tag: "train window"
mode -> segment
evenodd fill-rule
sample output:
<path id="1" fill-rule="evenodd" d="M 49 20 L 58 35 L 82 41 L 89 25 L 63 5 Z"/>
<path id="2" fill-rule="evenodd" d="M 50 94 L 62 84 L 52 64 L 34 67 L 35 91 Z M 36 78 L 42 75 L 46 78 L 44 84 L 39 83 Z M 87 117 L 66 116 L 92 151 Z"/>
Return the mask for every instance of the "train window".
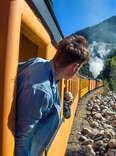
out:
<path id="1" fill-rule="evenodd" d="M 33 32 L 27 25 L 24 25 L 26 24 L 22 22 L 21 25 L 20 43 L 19 46 L 19 62 L 23 62 L 29 60 L 31 58 L 40 57 L 45 58 L 46 54 L 46 46 L 45 44 L 38 35 Z"/>
<path id="2" fill-rule="evenodd" d="M 21 34 L 20 39 L 19 55 L 19 62 L 27 61 L 28 59 L 32 58 L 37 57 L 38 47 L 38 46 L 31 41 L 26 37 L 24 36 L 26 35 Z"/>

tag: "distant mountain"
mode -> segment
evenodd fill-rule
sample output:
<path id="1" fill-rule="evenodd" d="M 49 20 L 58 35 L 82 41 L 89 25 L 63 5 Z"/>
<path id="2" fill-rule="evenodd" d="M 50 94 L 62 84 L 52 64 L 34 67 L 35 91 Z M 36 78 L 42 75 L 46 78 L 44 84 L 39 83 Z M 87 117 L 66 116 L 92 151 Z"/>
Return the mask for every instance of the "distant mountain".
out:
<path id="1" fill-rule="evenodd" d="M 75 34 L 81 35 L 85 36 L 88 40 L 89 44 L 90 43 L 94 42 L 92 41 L 101 42 L 115 44 L 116 44 L 116 16 L 113 16 L 96 25 L 89 27 L 86 28 L 76 32 Z"/>
<path id="2" fill-rule="evenodd" d="M 105 80 L 108 82 L 110 89 L 115 90 L 116 90 L 116 16 L 112 16 L 112 17 L 107 19 L 100 23 L 96 25 L 89 27 L 86 28 L 76 32 L 75 34 L 82 35 L 86 37 L 89 43 L 90 59 L 94 62 L 96 62 L 95 66 L 92 64 L 92 68 L 94 71 L 98 71 L 98 69 L 100 69 L 101 66 L 99 66 L 101 61 L 105 64 L 100 72 L 101 73 L 97 75 L 97 78 L 104 80 Z M 93 78 L 93 76 L 90 71 L 91 71 L 90 68 L 91 63 L 89 60 L 89 64 L 86 65 L 81 68 L 79 73 L 82 75 Z M 99 59 L 94 59 L 97 57 Z M 95 61 L 99 60 L 99 62 L 97 62 Z M 95 67 L 99 67 L 97 68 Z"/>

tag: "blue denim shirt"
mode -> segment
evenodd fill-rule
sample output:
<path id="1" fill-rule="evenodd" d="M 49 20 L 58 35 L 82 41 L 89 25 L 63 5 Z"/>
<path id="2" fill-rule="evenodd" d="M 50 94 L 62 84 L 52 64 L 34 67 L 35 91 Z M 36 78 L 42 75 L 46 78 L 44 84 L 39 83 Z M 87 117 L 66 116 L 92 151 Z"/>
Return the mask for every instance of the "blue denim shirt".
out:
<path id="1" fill-rule="evenodd" d="M 45 144 L 44 141 L 46 141 L 45 136 L 48 132 L 49 135 L 54 132 L 58 124 L 60 115 L 60 100 L 58 92 L 58 82 L 56 81 L 55 74 L 55 70 L 53 61 L 47 62 L 49 61 L 39 58 L 33 58 L 35 59 L 30 59 L 29 61 L 22 63 L 19 64 L 18 75 L 17 86 L 17 90 L 16 95 L 17 93 L 16 102 L 16 125 L 15 146 L 15 156 L 34 156 L 39 152 L 35 149 L 38 148 L 42 148 L 40 149 L 41 153 L 43 148 L 42 143 Z M 33 137 L 37 135 L 36 139 Z"/>

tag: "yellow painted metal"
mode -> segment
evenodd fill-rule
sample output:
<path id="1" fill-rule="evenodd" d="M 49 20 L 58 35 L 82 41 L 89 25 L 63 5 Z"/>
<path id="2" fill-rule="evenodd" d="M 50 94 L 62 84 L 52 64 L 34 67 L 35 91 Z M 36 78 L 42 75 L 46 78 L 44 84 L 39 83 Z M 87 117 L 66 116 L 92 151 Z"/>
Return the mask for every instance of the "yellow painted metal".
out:
<path id="1" fill-rule="evenodd" d="M 73 80 L 71 80 L 71 91 L 73 94 Z"/>
<path id="2" fill-rule="evenodd" d="M 70 91 L 70 78 L 68 82 L 69 83 L 68 87 L 69 85 L 68 89 L 69 93 Z"/>
<path id="3" fill-rule="evenodd" d="M 34 33 L 34 32 L 33 33 L 31 29 L 29 29 L 29 27 L 23 23 L 21 24 L 21 38 L 23 36 L 29 40 L 28 43 L 26 47 L 27 47 L 27 50 L 26 50 L 23 52 L 23 57 L 25 58 L 24 56 L 25 55 L 26 57 L 31 58 L 31 57 L 36 57 L 39 56 L 39 57 L 46 58 L 46 44 L 44 42 L 42 42 L 41 38 L 39 36 L 37 36 L 37 34 Z M 23 44 L 22 47 L 23 47 L 23 49 L 24 49 L 23 45 L 25 45 L 27 42 L 25 44 L 24 39 L 22 43 Z M 28 55 L 28 50 L 31 51 L 31 56 L 30 55 Z M 33 45 L 36 45 L 32 48 L 32 43 L 33 43 Z M 29 45 L 29 41 L 30 41 L 31 45 Z M 37 50 L 35 50 L 35 47 L 37 47 Z M 34 51 L 36 51 L 36 54 L 34 54 L 35 52 Z M 22 40 L 20 41 L 20 45 Z M 31 49 L 29 48 L 31 46 Z M 29 46 L 28 48 L 27 46 Z M 33 52 L 32 52 L 33 51 Z M 25 60 L 26 60 L 26 59 Z"/>
<path id="4" fill-rule="evenodd" d="M 69 91 L 72 92 L 71 88 L 72 88 L 71 84 L 72 86 L 71 82 L 72 80 L 70 78 L 69 83 Z"/>
<path id="5" fill-rule="evenodd" d="M 26 37 L 25 36 L 21 34 L 20 38 L 20 42 L 19 55 L 19 62 L 27 61 L 28 59 L 32 58 L 37 57 L 38 51 L 38 46 L 37 46 L 31 41 Z"/>
<path id="6" fill-rule="evenodd" d="M 66 80 L 66 92 L 70 91 L 69 90 L 69 80 Z"/>
<path id="7" fill-rule="evenodd" d="M 49 45 L 51 43 L 51 39 L 47 31 L 41 22 L 35 15 L 31 9 L 25 1 L 24 0 L 23 8 L 22 17 L 22 21 L 28 26 L 30 30 L 38 36 L 41 40 L 43 42 L 47 45 Z"/>
<path id="8" fill-rule="evenodd" d="M 17 70 L 18 61 L 24 61 L 30 58 L 39 56 L 40 57 L 45 58 L 49 60 L 54 56 L 56 52 L 56 48 L 51 44 L 51 39 L 47 31 L 41 22 L 36 16 L 24 0 L 2 0 L 2 4 L 0 7 L 0 17 L 1 21 L 0 28 L 0 47 L 1 51 L 0 56 L 0 71 L 1 75 L 0 84 L 0 103 L 1 101 L 0 108 L 0 139 L 1 137 L 0 146 L 0 156 L 13 156 L 14 150 L 14 136 L 15 110 L 15 86 Z M 71 107 L 71 118 L 64 121 L 59 130 L 48 152 L 48 156 L 64 156 L 68 139 L 70 133 L 73 120 L 78 101 L 80 91 L 80 97 L 87 93 L 88 89 L 89 81 L 87 80 L 81 80 L 76 75 L 72 78 L 74 79 L 66 80 L 66 84 L 64 84 L 64 79 L 60 81 L 60 86 L 61 108 L 61 119 L 63 116 L 63 110 L 64 92 L 64 88 L 66 88 L 66 91 L 71 91 L 74 97 L 76 97 Z M 91 89 L 95 88 L 95 81 L 91 81 Z M 21 34 L 19 33 L 21 29 Z M 43 156 L 46 154 L 44 152 Z M 19 43 L 20 40 L 20 45 Z M 20 51 L 19 49 L 20 46 Z"/>
<path id="9" fill-rule="evenodd" d="M 2 113 L 0 115 L 1 120 L 2 118 L 2 122 L 0 124 L 0 136 L 0 156 L 13 156 L 14 150 L 14 137 L 15 117 L 15 108 L 14 110 L 15 104 L 15 86 L 17 69 L 18 59 L 19 44 L 20 34 L 21 17 L 22 7 L 23 0 L 3 0 L 1 1 L 0 10 L 0 15 L 1 19 L 0 28 L 0 33 L 1 39 L 0 37 L 0 42 L 2 57 L 2 63 L 0 62 L 0 66 L 3 63 L 1 70 L 4 71 L 1 76 L 1 80 L 2 78 L 3 82 L 0 82 L 0 84 L 2 83 L 2 89 L 0 89 L 0 99 L 2 95 L 2 97 L 0 105 Z"/>
<path id="10" fill-rule="evenodd" d="M 25 1 L 23 7 L 22 19 L 23 23 L 22 24 L 23 31 L 22 32 L 31 40 L 38 45 L 38 56 L 49 60 L 52 59 L 56 52 L 56 48 L 51 44 L 51 39 L 48 33 L 44 27 L 39 19 L 35 16 L 33 12 L 29 7 Z M 25 25 L 29 27 L 28 28 L 26 27 L 25 26 Z"/>
<path id="11" fill-rule="evenodd" d="M 45 156 L 45 152 L 43 152 L 42 156 Z"/>
<path id="12" fill-rule="evenodd" d="M 63 78 L 60 82 L 59 93 L 61 101 L 61 116 L 60 116 L 62 119 L 63 115 L 63 110 L 64 96 L 64 89 L 65 87 L 64 80 Z"/>
<path id="13" fill-rule="evenodd" d="M 51 41 L 50 37 L 48 33 L 42 24 L 29 7 L 24 0 L 2 0 L 2 4 L 0 7 L 0 17 L 1 21 L 0 26 L 0 47 L 1 51 L 0 56 L 0 71 L 1 75 L 0 84 L 0 103 L 1 101 L 0 108 L 0 139 L 1 137 L 0 144 L 0 156 L 13 156 L 14 150 L 14 137 L 15 117 L 15 86 L 17 70 L 18 60 L 24 61 L 32 57 L 39 56 L 39 55 L 45 58 L 47 58 L 47 55 L 51 55 L 51 53 L 55 54 L 56 50 L 52 44 L 51 46 Z M 20 28 L 21 30 L 21 39 L 21 43 L 20 41 Z M 25 49 L 22 49 L 21 44 L 22 41 L 23 44 L 23 48 Z M 20 54 L 19 51 L 19 41 L 20 43 Z M 49 48 L 48 53 L 46 53 L 48 46 Z M 27 43 L 31 43 L 28 45 L 27 47 Z M 28 46 L 32 47 L 30 48 L 30 50 Z M 51 56 L 48 59 L 49 59 L 53 56 Z M 21 21 L 23 22 L 21 25 Z M 24 29 L 27 28 L 29 29 Z"/>
<path id="14" fill-rule="evenodd" d="M 80 98 L 89 91 L 89 87 L 88 87 L 90 83 L 89 84 L 89 80 L 85 79 L 80 79 Z"/>
<path id="15" fill-rule="evenodd" d="M 46 45 L 36 33 L 37 32 L 33 32 L 28 25 L 24 24 L 27 23 L 24 21 L 22 21 L 21 26 L 21 34 L 22 34 L 35 44 L 38 45 L 45 44 Z M 34 24 L 34 26 L 35 26 L 35 25 Z M 24 23 L 24 22 L 25 22 L 25 23 Z"/>
<path id="16" fill-rule="evenodd" d="M 70 90 L 72 93 L 72 78 L 70 81 Z"/>
<path id="17" fill-rule="evenodd" d="M 71 111 L 71 118 L 67 119 L 65 119 L 63 123 L 62 123 L 60 128 L 56 136 L 55 137 L 55 138 L 52 143 L 49 150 L 48 151 L 47 156 L 64 156 L 65 154 L 65 152 L 67 144 L 71 129 L 73 121 L 75 114 L 76 109 L 78 102 L 78 95 L 77 95 L 73 103 L 72 102 Z"/>
<path id="18" fill-rule="evenodd" d="M 101 81 L 97 83 L 97 87 L 99 87 L 103 85 L 103 82 Z"/>
<path id="19" fill-rule="evenodd" d="M 80 91 L 80 98 L 84 96 L 88 91 L 88 87 L 85 88 Z"/>
<path id="20" fill-rule="evenodd" d="M 30 30 L 28 26 L 24 24 L 25 21 L 21 24 L 21 41 L 22 41 L 22 39 L 23 39 L 23 42 L 22 43 L 24 44 L 22 45 L 24 49 L 24 46 L 26 46 L 27 49 L 27 51 L 25 50 L 25 52 L 23 52 L 23 55 L 25 55 L 25 59 L 26 57 L 31 58 L 31 57 L 37 57 L 38 56 L 38 57 L 45 58 L 45 59 L 51 60 L 53 57 L 55 55 L 56 51 L 55 47 L 50 43 L 48 45 L 45 44 L 46 43 L 41 40 L 41 37 L 36 34 L 34 32 L 32 32 L 32 30 Z M 37 54 L 34 54 L 34 50 L 37 46 L 38 50 L 36 50 L 37 51 Z M 28 44 L 26 44 L 23 38 L 26 38 L 26 40 L 28 39 L 28 40 L 30 40 L 28 41 Z M 30 56 L 30 54 L 28 54 L 30 50 L 32 49 L 33 52 L 31 52 L 31 56 Z M 33 48 L 32 48 L 32 43 L 33 43 L 33 45 L 35 45 L 35 46 L 33 46 Z M 29 41 L 30 41 L 30 44 L 29 44 Z M 43 33 L 44 34 L 44 32 Z M 24 53 L 26 53 L 24 54 Z M 23 57 L 24 57 L 24 56 Z"/>
<path id="21" fill-rule="evenodd" d="M 55 54 L 56 52 L 56 50 L 54 46 L 50 43 L 46 48 L 46 58 L 47 60 L 51 60 Z"/>
<path id="22" fill-rule="evenodd" d="M 80 82 L 79 76 L 78 78 L 76 74 L 75 74 L 72 79 L 72 86 L 73 90 L 72 93 L 74 97 L 77 96 L 77 93 L 79 96 L 79 92 Z"/>

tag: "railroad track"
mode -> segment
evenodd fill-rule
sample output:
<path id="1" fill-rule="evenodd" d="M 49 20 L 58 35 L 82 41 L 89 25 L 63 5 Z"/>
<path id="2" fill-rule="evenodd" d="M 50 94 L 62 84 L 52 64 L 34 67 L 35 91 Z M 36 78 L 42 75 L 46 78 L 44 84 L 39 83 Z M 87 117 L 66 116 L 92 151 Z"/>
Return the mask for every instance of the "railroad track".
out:
<path id="1" fill-rule="evenodd" d="M 89 127 L 89 125 L 87 121 L 86 119 L 85 121 L 86 111 L 86 104 L 90 98 L 98 94 L 102 89 L 103 88 L 98 88 L 100 89 L 97 89 L 91 92 L 86 96 L 85 96 L 80 100 L 76 111 L 75 116 L 73 123 L 72 128 L 69 139 L 67 146 L 67 148 L 65 156 L 85 156 L 84 153 L 83 153 L 79 150 L 80 148 L 78 147 L 80 147 L 78 139 L 79 133 L 83 127 Z"/>

